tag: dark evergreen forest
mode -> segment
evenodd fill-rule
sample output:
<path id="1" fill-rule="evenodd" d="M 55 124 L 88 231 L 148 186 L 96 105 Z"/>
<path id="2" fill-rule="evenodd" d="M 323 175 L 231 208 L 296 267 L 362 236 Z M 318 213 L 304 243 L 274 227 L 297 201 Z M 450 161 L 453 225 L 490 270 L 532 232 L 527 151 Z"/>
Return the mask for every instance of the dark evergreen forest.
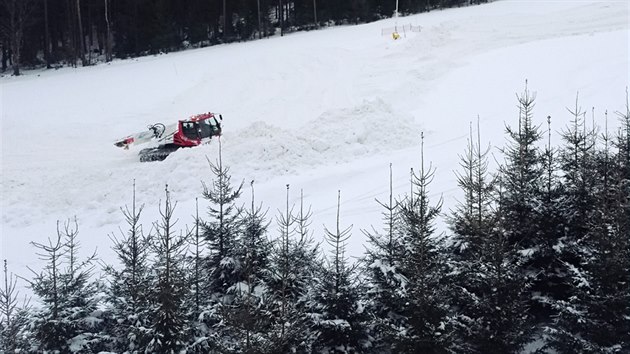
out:
<path id="1" fill-rule="evenodd" d="M 272 215 L 256 197 L 255 185 L 233 180 L 221 154 L 209 164 L 208 178 L 199 185 L 200 198 L 188 225 L 178 225 L 173 216 L 177 199 L 165 185 L 159 206 L 160 218 L 149 225 L 139 223 L 145 206 L 135 203 L 135 185 L 130 185 L 129 204 L 121 208 L 127 224 L 109 238 L 118 258 L 105 265 L 96 255 L 81 257 L 79 226 L 72 220 L 59 223 L 55 237 L 42 244 L 33 243 L 33 249 L 47 265 L 21 280 L 10 273 L 5 260 L 0 294 L 0 353 L 518 353 L 534 343 L 538 353 L 630 353 L 630 106 L 624 112 L 604 113 L 604 122 L 618 122 L 614 131 L 595 125 L 594 112 L 584 112 L 577 103 L 569 111 L 570 125 L 555 128 L 551 117 L 540 119 L 534 114 L 535 94 L 526 89 L 518 97 L 519 115 L 506 127 L 507 144 L 497 151 L 487 148 L 474 124 L 456 176 L 464 197 L 454 210 L 442 210 L 441 201 L 429 198 L 434 169 L 426 163 L 422 144 L 419 148 L 417 168 L 411 170 L 407 195 L 392 195 L 392 181 L 383 181 L 383 190 L 390 190 L 388 199 L 376 201 L 382 208 L 382 222 L 365 230 L 354 230 L 344 223 L 341 190 L 337 200 L 337 222 L 320 232 L 311 226 L 311 210 L 302 196 L 298 205 L 289 205 L 290 195 L 299 193 L 288 186 L 278 194 L 287 200 L 286 207 Z M 368 242 L 364 256 L 359 261 L 351 260 L 345 250 L 347 240 L 362 231 Z M 18 281 L 27 281 L 34 295 L 31 302 L 24 302 L 17 290 Z M 439 217 L 446 217 L 450 226 L 447 232 L 437 232 L 434 223 Z M 499 164 L 498 169 L 489 169 L 491 152 Z M 553 131 L 561 131 L 561 141 L 551 141 Z"/>
<path id="2" fill-rule="evenodd" d="M 11 68 L 14 75 L 19 75 L 20 67 L 47 67 L 88 65 L 117 58 L 136 57 L 237 41 L 246 41 L 285 33 L 341 24 L 356 24 L 391 17 L 395 11 L 396 2 L 391 0 L 141 0 L 0 0 L 0 36 L 2 72 Z M 399 0 L 399 13 L 407 14 L 483 2 L 488 0 Z"/>

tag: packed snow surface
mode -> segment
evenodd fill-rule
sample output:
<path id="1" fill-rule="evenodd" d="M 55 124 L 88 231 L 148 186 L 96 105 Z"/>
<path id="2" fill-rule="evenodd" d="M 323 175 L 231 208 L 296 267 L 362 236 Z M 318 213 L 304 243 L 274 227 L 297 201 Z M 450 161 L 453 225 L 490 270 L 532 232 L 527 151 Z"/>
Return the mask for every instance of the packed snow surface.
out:
<path id="1" fill-rule="evenodd" d="M 611 131 L 617 123 L 613 112 L 625 109 L 626 89 L 629 83 L 629 4 L 625 1 L 529 1 L 499 1 L 484 5 L 438 11 L 361 25 L 331 28 L 244 43 L 224 45 L 83 68 L 27 72 L 23 77 L 0 77 L 1 133 L 1 257 L 8 260 L 12 272 L 29 278 L 28 266 L 36 270 L 43 266 L 30 242 L 44 243 L 56 234 L 56 221 L 77 217 L 84 252 L 97 250 L 106 263 L 115 262 L 109 236 L 125 226 L 120 208 L 131 203 L 134 179 L 138 204 L 147 204 L 142 218 L 147 230 L 158 217 L 158 206 L 167 184 L 177 204 L 180 228 L 191 225 L 196 197 L 201 197 L 202 183 L 212 179 L 207 162 L 217 160 L 218 139 L 202 147 L 178 150 L 162 162 L 139 163 L 137 150 L 124 151 L 113 146 L 114 141 L 156 122 L 171 123 L 190 115 L 211 111 L 224 116 L 223 162 L 230 167 L 234 184 L 244 180 L 242 204 L 251 205 L 250 181 L 254 180 L 256 205 L 262 202 L 271 220 L 286 203 L 286 184 L 290 185 L 290 204 L 298 203 L 301 188 L 307 205 L 312 206 L 314 238 L 321 240 L 324 225 L 334 229 L 338 189 L 341 193 L 341 227 L 354 225 L 348 248 L 350 255 L 361 256 L 364 246 L 363 229 L 381 229 L 379 200 L 389 199 L 389 167 L 392 163 L 394 194 L 402 196 L 409 190 L 409 168 L 420 168 L 421 135 L 424 131 L 425 164 L 437 168 L 430 195 L 435 203 L 442 197 L 446 215 L 460 197 L 454 173 L 458 166 L 458 157 L 465 149 L 471 121 L 480 120 L 482 142 L 492 144 L 495 158 L 501 159 L 497 149 L 505 144 L 504 126 L 517 124 L 516 94 L 527 86 L 537 94 L 534 120 L 546 129 L 546 116 L 551 116 L 555 143 L 559 143 L 558 133 L 571 119 L 565 107 L 575 107 L 576 102 L 603 127 L 606 110 Z M 395 41 L 380 29 L 411 23 L 422 27 L 421 33 L 407 33 Z M 442 219 L 438 230 L 449 233 Z M 200 200 L 202 215 L 207 204 Z M 270 226 L 272 238 L 277 227 Z"/>

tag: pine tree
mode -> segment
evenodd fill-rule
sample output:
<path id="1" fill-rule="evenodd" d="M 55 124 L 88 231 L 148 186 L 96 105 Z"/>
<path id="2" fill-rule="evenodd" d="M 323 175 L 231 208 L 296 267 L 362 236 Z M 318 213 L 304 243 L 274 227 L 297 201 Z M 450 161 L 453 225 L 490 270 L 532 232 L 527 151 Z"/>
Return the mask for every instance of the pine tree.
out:
<path id="1" fill-rule="evenodd" d="M 482 151 L 478 118 L 477 124 L 477 138 L 473 138 L 472 122 L 470 129 L 470 135 L 465 154 L 460 157 L 461 172 L 456 172 L 459 187 L 464 193 L 464 200 L 459 203 L 448 219 L 453 234 L 448 246 L 449 252 L 452 256 L 448 263 L 449 269 L 449 281 L 457 285 L 451 295 L 451 300 L 456 312 L 451 321 L 457 332 L 456 351 L 462 353 L 479 351 L 475 342 L 481 329 L 484 325 L 483 313 L 481 309 L 487 280 L 485 272 L 484 253 L 493 229 L 496 225 L 496 218 L 494 213 L 491 209 L 494 204 L 493 182 L 488 172 L 488 159 L 489 147 Z"/>
<path id="2" fill-rule="evenodd" d="M 4 353 L 12 353 L 24 351 L 25 352 L 29 350 L 28 335 L 29 335 L 28 328 L 30 314 L 31 310 L 29 301 L 25 297 L 21 303 L 19 299 L 19 292 L 17 289 L 17 276 L 9 273 L 6 259 L 5 258 L 3 273 L 4 277 L 4 281 L 3 285 L 0 289 L 0 347 Z"/>
<path id="3" fill-rule="evenodd" d="M 564 189 L 559 172 L 559 158 L 557 149 L 552 146 L 551 135 L 551 117 L 547 116 L 547 131 L 548 135 L 545 149 L 541 157 L 542 161 L 543 172 L 539 218 L 535 223 L 538 225 L 538 250 L 532 261 L 532 268 L 537 270 L 530 290 L 535 296 L 536 301 L 531 304 L 532 315 L 536 317 L 538 322 L 545 322 L 552 314 L 550 305 L 554 300 L 566 298 L 568 289 L 568 277 L 561 260 L 564 241 L 566 224 L 563 199 Z"/>
<path id="4" fill-rule="evenodd" d="M 512 143 L 502 150 L 506 160 L 500 168 L 501 183 L 503 190 L 501 204 L 502 216 L 507 234 L 507 241 L 519 249 L 524 259 L 528 259 L 537 252 L 539 244 L 537 234 L 538 226 L 534 221 L 539 220 L 538 212 L 540 204 L 540 191 L 542 187 L 543 169 L 539 152 L 536 143 L 542 138 L 538 127 L 533 124 L 533 110 L 535 103 L 535 94 L 530 93 L 526 86 L 524 93 L 517 96 L 519 104 L 519 116 L 518 131 L 508 126 L 506 130 Z"/>
<path id="5" fill-rule="evenodd" d="M 223 347 L 226 342 L 233 342 L 232 334 L 225 318 L 230 316 L 230 307 L 234 299 L 234 293 L 229 291 L 240 281 L 242 265 L 239 261 L 238 247 L 240 247 L 238 237 L 242 227 L 241 220 L 242 209 L 236 206 L 236 202 L 240 196 L 243 182 L 235 190 L 232 184 L 228 166 L 223 166 L 220 140 L 217 164 L 209 163 L 210 169 L 214 177 L 210 187 L 203 183 L 203 198 L 209 202 L 208 211 L 209 220 L 202 222 L 203 237 L 208 244 L 209 254 L 205 263 L 208 279 L 205 286 L 208 302 L 202 309 L 200 319 L 207 329 L 202 340 L 204 346 L 221 351 L 228 350 Z"/>
<path id="6" fill-rule="evenodd" d="M 401 290 L 403 294 L 403 322 L 399 329 L 399 333 L 392 348 L 393 351 L 403 353 L 445 353 L 450 346 L 450 330 L 447 326 L 448 298 L 444 282 L 445 264 L 443 257 L 443 249 L 440 238 L 434 235 L 435 229 L 433 223 L 440 212 L 441 206 L 441 199 L 435 206 L 431 206 L 428 194 L 428 188 L 434 176 L 434 170 L 430 167 L 425 171 L 423 147 L 425 138 L 422 134 L 421 155 L 421 166 L 418 174 L 411 170 L 412 186 L 411 193 L 400 203 L 402 230 L 401 241 L 405 248 L 405 253 L 402 258 L 401 271 L 406 280 Z"/>
<path id="7" fill-rule="evenodd" d="M 505 237 L 502 253 L 506 261 L 505 268 L 520 267 L 519 274 L 510 275 L 515 282 L 521 281 L 524 287 L 531 286 L 536 292 L 530 298 L 526 307 L 528 316 L 525 322 L 515 321 L 510 330 L 518 331 L 536 316 L 544 319 L 540 304 L 557 284 L 550 284 L 551 276 L 558 272 L 549 261 L 555 254 L 554 247 L 558 247 L 560 235 L 553 232 L 561 232 L 561 229 L 542 229 L 542 225 L 547 225 L 551 221 L 563 221 L 553 215 L 558 205 L 553 205 L 558 201 L 554 183 L 554 167 L 553 152 L 542 153 L 538 145 L 542 139 L 541 128 L 533 123 L 533 113 L 536 95 L 528 90 L 527 83 L 524 92 L 517 96 L 519 110 L 518 129 L 507 126 L 506 130 L 510 143 L 502 150 L 505 162 L 499 168 L 498 182 L 501 188 L 499 204 L 498 227 L 497 231 Z M 523 332 L 522 337 L 509 339 L 510 345 L 517 346 L 531 334 Z M 520 294 L 510 293 L 508 297 L 514 297 L 515 307 L 520 308 Z M 506 278 L 504 283 L 509 288 L 510 279 Z M 542 214 L 547 211 L 553 214 L 548 215 Z"/>
<path id="8" fill-rule="evenodd" d="M 628 176 L 624 176 L 624 164 L 628 165 L 627 152 L 621 144 L 616 154 L 611 151 L 611 139 L 607 127 L 601 137 L 604 146 L 603 150 L 594 152 L 593 160 L 582 166 L 588 176 L 581 180 L 591 182 L 586 198 L 594 202 L 589 211 L 587 220 L 582 220 L 580 225 L 585 232 L 581 239 L 576 240 L 578 262 L 565 262 L 573 286 L 567 299 L 559 300 L 553 305 L 556 312 L 553 323 L 547 330 L 549 346 L 561 352 L 604 353 L 616 353 L 630 350 L 630 246 L 628 222 L 630 213 L 629 199 Z M 622 116 L 622 129 L 627 129 L 628 112 Z M 617 137 L 617 142 L 626 140 L 623 131 Z M 625 159 L 619 159 L 615 154 L 625 155 Z"/>
<path id="9" fill-rule="evenodd" d="M 560 256 L 562 260 L 574 266 L 580 263 L 581 259 L 589 256 L 580 254 L 581 248 L 580 244 L 585 236 L 589 231 L 588 221 L 590 220 L 595 202 L 595 194 L 591 192 L 596 189 L 597 179 L 595 164 L 595 154 L 597 138 L 596 127 L 587 129 L 586 114 L 578 104 L 578 98 L 576 97 L 575 109 L 569 111 L 573 119 L 571 123 L 562 134 L 564 145 L 561 149 L 559 157 L 561 168 L 563 173 L 564 195 L 562 202 L 567 229 L 566 234 L 567 238 L 563 240 L 565 250 Z"/>
<path id="10" fill-rule="evenodd" d="M 619 117 L 620 123 L 620 127 L 614 142 L 614 146 L 618 151 L 615 161 L 616 165 L 615 171 L 618 171 L 617 181 L 621 186 L 627 190 L 630 177 L 630 104 L 628 96 L 628 91 L 626 91 L 626 108 L 625 112 L 616 112 Z M 623 196 L 623 191 L 624 190 L 620 191 Z"/>
<path id="11" fill-rule="evenodd" d="M 460 159 L 461 172 L 456 172 L 458 184 L 464 193 L 464 199 L 452 214 L 449 220 L 451 228 L 454 233 L 452 243 L 453 253 L 459 258 L 465 261 L 471 261 L 479 258 L 484 238 L 491 228 L 491 212 L 490 208 L 493 203 L 493 182 L 489 176 L 488 169 L 488 155 L 490 148 L 482 149 L 480 139 L 479 118 L 477 124 L 477 139 L 473 142 L 472 122 L 466 153 Z"/>
<path id="12" fill-rule="evenodd" d="M 310 321 L 307 317 L 305 307 L 310 297 L 315 274 L 319 273 L 321 265 L 318 245 L 314 243 L 310 229 L 310 219 L 312 215 L 310 208 L 305 210 L 303 191 L 301 191 L 299 211 L 295 215 L 294 208 L 289 208 L 289 185 L 287 185 L 286 208 L 284 212 L 279 211 L 276 220 L 278 226 L 279 236 L 273 243 L 273 251 L 271 255 L 269 268 L 270 276 L 270 285 L 275 305 L 273 328 L 268 332 L 271 337 L 273 352 L 310 352 L 314 338 L 309 328 Z"/>
<path id="13" fill-rule="evenodd" d="M 96 251 L 86 259 L 80 261 L 79 254 L 81 245 L 78 239 L 78 224 L 75 217 L 73 228 L 68 221 L 64 226 L 66 267 L 62 275 L 63 285 L 63 296 L 66 302 L 64 311 L 68 319 L 78 332 L 76 336 L 70 338 L 71 345 L 74 351 L 98 352 L 104 349 L 107 343 L 103 331 L 103 313 L 100 309 L 104 299 L 102 294 L 103 286 L 100 278 L 94 279 L 93 275 L 98 260 Z"/>
<path id="14" fill-rule="evenodd" d="M 559 161 L 562 172 L 563 192 L 560 200 L 562 216 L 565 224 L 564 235 L 560 239 L 556 248 L 557 258 L 562 264 L 564 282 L 569 285 L 565 293 L 552 300 L 553 315 L 554 319 L 550 326 L 544 329 L 549 338 L 549 346 L 557 348 L 561 351 L 589 350 L 591 343 L 579 335 L 584 329 L 580 324 L 586 322 L 585 313 L 588 300 L 588 288 L 590 281 L 586 270 L 587 264 L 593 250 L 588 236 L 591 232 L 589 225 L 594 216 L 595 194 L 590 191 L 597 184 L 597 174 L 594 167 L 596 143 L 595 127 L 591 130 L 587 130 L 585 113 L 578 104 L 576 96 L 575 109 L 568 109 L 573 121 L 562 133 L 564 143 L 559 153 Z"/>
<path id="15" fill-rule="evenodd" d="M 612 158 L 612 164 L 613 182 L 616 192 L 614 199 L 617 207 L 614 218 L 619 235 L 630 235 L 630 100 L 628 97 L 628 90 L 626 90 L 626 99 L 625 112 L 616 112 L 620 119 L 620 127 L 615 137 L 613 145 L 617 152 Z"/>
<path id="16" fill-rule="evenodd" d="M 277 314 L 277 322 L 279 322 L 279 329 L 276 328 L 272 333 L 275 337 L 275 345 L 279 350 L 287 352 L 292 345 L 291 337 L 287 335 L 290 326 L 286 326 L 293 314 L 290 307 L 292 302 L 291 289 L 290 279 L 293 271 L 291 266 L 290 249 L 290 240 L 291 228 L 295 221 L 292 212 L 289 208 L 289 184 L 286 184 L 286 210 L 284 214 L 280 212 L 276 219 L 278 226 L 280 235 L 273 244 L 274 250 L 271 260 L 270 269 L 271 290 L 275 292 L 275 299 L 279 310 Z"/>
<path id="17" fill-rule="evenodd" d="M 533 124 L 533 111 L 536 95 L 530 92 L 526 86 L 524 92 L 517 96 L 519 111 L 518 129 L 507 127 L 506 131 L 511 143 L 502 150 L 506 162 L 499 167 L 498 208 L 496 212 L 496 226 L 489 234 L 488 245 L 484 246 L 487 251 L 484 267 L 487 274 L 485 301 L 481 308 L 490 325 L 482 328 L 486 334 L 480 344 L 486 350 L 518 351 L 530 338 L 535 315 L 542 321 L 546 320 L 545 310 L 539 305 L 553 301 L 549 296 L 554 296 L 560 285 L 558 264 L 554 259 L 563 231 L 559 208 L 560 188 L 556 173 L 555 153 L 549 145 L 543 153 L 538 145 L 542 138 L 540 127 Z"/>
<path id="18" fill-rule="evenodd" d="M 615 157 L 611 149 L 611 140 L 606 123 L 606 129 L 601 138 L 605 145 L 603 150 L 596 155 L 595 162 L 599 177 L 598 188 L 594 191 L 596 200 L 596 210 L 589 224 L 588 243 L 592 245 L 592 252 L 589 257 L 590 265 L 585 268 L 592 279 L 589 287 L 591 291 L 587 294 L 592 297 L 587 305 L 589 316 L 588 322 L 592 322 L 592 326 L 584 336 L 590 339 L 598 352 L 630 350 L 630 230 L 628 226 L 630 190 L 619 177 L 616 167 L 614 163 Z"/>
<path id="19" fill-rule="evenodd" d="M 523 272 L 525 261 L 517 247 L 510 242 L 509 236 L 513 234 L 503 227 L 510 224 L 504 218 L 501 187 L 499 187 L 498 209 L 494 212 L 496 221 L 484 239 L 480 256 L 480 283 L 478 299 L 473 305 L 475 322 L 473 328 L 473 336 L 469 338 L 474 353 L 518 353 L 531 338 L 532 333 L 529 309 L 530 284 L 527 274 Z"/>
<path id="20" fill-rule="evenodd" d="M 188 295 L 185 300 L 186 317 L 189 324 L 188 328 L 189 332 L 187 335 L 188 339 L 187 352 L 192 353 L 206 353 L 210 351 L 210 347 L 207 336 L 208 331 L 203 321 L 200 321 L 200 316 L 203 310 L 209 303 L 208 299 L 206 296 L 208 288 L 208 269 L 204 265 L 208 252 L 208 245 L 202 234 L 202 222 L 199 216 L 199 212 L 198 199 L 196 198 L 194 219 L 195 223 L 194 229 L 188 232 L 190 236 L 188 239 L 188 247 L 190 251 L 186 264 L 187 271 Z"/>
<path id="21" fill-rule="evenodd" d="M 334 354 L 362 352 L 366 342 L 366 332 L 362 325 L 364 321 L 364 313 L 361 306 L 359 294 L 361 290 L 356 281 L 356 265 L 350 265 L 345 252 L 345 245 L 350 236 L 351 227 L 340 229 L 340 191 L 338 197 L 336 227 L 334 231 L 325 229 L 327 243 L 332 247 L 327 268 L 323 270 L 313 291 L 315 296 L 308 305 L 312 320 L 312 331 L 316 332 L 317 337 L 313 344 L 313 351 Z"/>
<path id="22" fill-rule="evenodd" d="M 209 163 L 211 171 L 214 177 L 210 188 L 203 182 L 203 197 L 209 202 L 208 213 L 210 220 L 203 223 L 203 235 L 210 246 L 212 253 L 209 259 L 208 266 L 210 273 L 210 281 L 209 292 L 219 298 L 225 296 L 227 290 L 237 282 L 239 269 L 236 260 L 235 247 L 240 226 L 239 219 L 241 211 L 235 204 L 241 193 L 243 182 L 235 190 L 231 183 L 231 176 L 229 172 L 229 167 L 223 166 L 221 154 L 221 147 L 219 143 L 219 155 L 217 164 Z"/>
<path id="23" fill-rule="evenodd" d="M 49 239 L 48 245 L 40 244 L 33 244 L 37 248 L 43 252 L 38 254 L 41 260 L 47 262 L 46 267 L 41 273 L 37 273 L 32 270 L 35 276 L 30 285 L 36 295 L 40 298 L 44 304 L 42 309 L 36 315 L 35 323 L 39 325 L 34 334 L 38 343 L 38 347 L 43 350 L 62 350 L 67 348 L 66 342 L 67 338 L 66 333 L 68 330 L 62 327 L 63 324 L 60 312 L 63 310 L 60 271 L 60 259 L 63 254 L 63 250 L 61 240 L 61 234 L 57 226 L 57 238 L 53 241 Z"/>
<path id="24" fill-rule="evenodd" d="M 591 232 L 590 223 L 595 215 L 596 195 L 598 180 L 598 175 L 595 164 L 595 158 L 597 146 L 597 133 L 595 125 L 591 129 L 587 128 L 586 114 L 578 104 L 578 97 L 576 96 L 575 107 L 568 110 L 573 119 L 562 133 L 564 143 L 559 152 L 559 162 L 562 173 L 563 194 L 558 203 L 562 206 L 561 217 L 564 222 L 565 229 L 556 249 L 556 257 L 563 263 L 564 283 L 574 285 L 557 298 L 558 302 L 553 306 L 557 309 L 572 298 L 575 287 L 574 279 L 581 271 L 583 262 L 590 258 L 590 247 L 587 235 Z"/>
<path id="25" fill-rule="evenodd" d="M 407 279 L 401 274 L 402 262 L 405 254 L 404 245 L 401 238 L 401 232 L 399 204 L 395 200 L 393 194 L 392 166 L 390 163 L 389 180 L 389 199 L 387 203 L 376 200 L 383 210 L 384 231 L 363 231 L 367 237 L 370 244 L 366 255 L 362 261 L 367 275 L 367 287 L 365 295 L 368 311 L 375 317 L 368 320 L 368 325 L 372 339 L 373 350 L 377 352 L 386 350 L 393 344 L 401 324 L 404 302 L 401 290 Z"/>
<path id="26" fill-rule="evenodd" d="M 617 153 L 610 157 L 612 161 L 611 168 L 612 190 L 609 191 L 610 199 L 606 200 L 610 206 L 610 219 L 608 232 L 610 245 L 610 254 L 603 254 L 605 261 L 610 260 L 609 266 L 612 271 L 610 275 L 610 288 L 603 291 L 604 297 L 609 296 L 604 303 L 609 309 L 616 309 L 615 313 L 618 317 L 607 324 L 608 329 L 612 327 L 617 331 L 605 333 L 620 343 L 621 351 L 630 351 L 630 239 L 627 235 L 630 235 L 630 102 L 628 98 L 628 92 L 626 89 L 626 103 L 624 112 L 617 112 L 621 122 L 621 126 L 617 134 L 613 145 Z M 604 269 L 600 275 L 609 275 L 609 269 Z M 606 319 L 607 312 L 602 318 Z M 610 340 L 609 336 L 606 340 Z"/>
<path id="27" fill-rule="evenodd" d="M 166 185 L 164 207 L 160 209 L 161 220 L 154 222 L 154 229 L 156 233 L 154 242 L 152 246 L 155 258 L 153 267 L 157 277 L 154 292 L 154 304 L 151 334 L 152 338 L 147 347 L 146 351 L 164 353 L 178 353 L 184 346 L 182 335 L 186 328 L 185 313 L 182 307 L 186 293 L 186 288 L 183 265 L 186 249 L 186 235 L 176 235 L 174 228 L 176 221 L 173 216 L 176 205 L 171 203 L 170 193 Z"/>
<path id="28" fill-rule="evenodd" d="M 80 244 L 77 238 L 78 234 L 78 225 L 75 219 L 73 226 L 69 221 L 65 223 L 62 231 L 57 225 L 57 237 L 56 241 L 49 240 L 48 245 L 31 243 L 41 251 L 40 258 L 48 263 L 45 269 L 39 273 L 34 272 L 36 277 L 29 283 L 34 293 L 40 298 L 42 305 L 34 318 L 35 336 L 38 341 L 38 351 L 57 351 L 66 352 L 71 350 L 78 351 L 101 351 L 105 346 L 104 339 L 101 333 L 102 321 L 102 313 L 99 309 L 101 286 L 99 282 L 92 279 L 94 264 L 97 259 L 95 253 L 84 260 L 79 260 L 78 255 Z"/>
<path id="29" fill-rule="evenodd" d="M 204 301 L 202 298 L 204 292 L 203 283 L 204 276 L 203 259 L 203 253 L 206 247 L 206 241 L 201 237 L 200 230 L 201 222 L 199 215 L 198 199 L 196 197 L 195 202 L 195 225 L 194 232 L 190 232 L 191 237 L 189 247 L 192 248 L 192 256 L 190 261 L 191 271 L 190 282 L 192 286 L 191 292 L 192 298 L 191 304 L 192 310 L 192 316 L 196 318 L 199 314 Z"/>
<path id="30" fill-rule="evenodd" d="M 109 312 L 112 322 L 109 330 L 113 338 L 113 347 L 114 351 L 134 353 L 143 351 L 150 340 L 146 330 L 150 325 L 151 285 L 153 281 L 149 263 L 150 249 L 152 242 L 152 236 L 144 234 L 140 222 L 140 217 L 145 205 L 137 207 L 135 195 L 135 181 L 134 184 L 131 210 L 129 207 L 121 208 L 123 215 L 128 226 L 126 233 L 121 232 L 121 237 L 109 236 L 113 243 L 112 247 L 121 266 L 120 270 L 111 264 L 105 268 L 105 272 L 109 275 L 110 283 L 107 289 L 107 295 L 110 306 Z"/>
<path id="31" fill-rule="evenodd" d="M 255 206 L 254 197 L 254 181 L 251 181 L 252 195 L 251 208 L 244 211 L 242 223 L 244 226 L 240 244 L 242 248 L 239 257 L 242 267 L 239 282 L 229 290 L 234 294 L 234 300 L 230 307 L 228 320 L 240 352 L 247 353 L 262 353 L 267 351 L 270 346 L 269 340 L 266 332 L 269 328 L 272 320 L 272 304 L 268 286 L 269 274 L 269 259 L 271 251 L 271 245 L 267 239 L 267 228 L 266 213 L 262 211 L 262 206 Z"/>

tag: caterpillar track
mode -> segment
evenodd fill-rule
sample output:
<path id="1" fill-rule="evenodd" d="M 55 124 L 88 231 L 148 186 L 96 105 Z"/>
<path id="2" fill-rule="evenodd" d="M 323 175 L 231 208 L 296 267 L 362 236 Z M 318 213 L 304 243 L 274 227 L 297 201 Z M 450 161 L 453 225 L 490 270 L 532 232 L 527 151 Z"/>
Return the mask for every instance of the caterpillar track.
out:
<path id="1" fill-rule="evenodd" d="M 180 147 L 175 146 L 171 147 L 163 147 L 147 148 L 143 149 L 138 153 L 140 162 L 162 161 L 168 157 L 172 152 L 176 151 Z"/>

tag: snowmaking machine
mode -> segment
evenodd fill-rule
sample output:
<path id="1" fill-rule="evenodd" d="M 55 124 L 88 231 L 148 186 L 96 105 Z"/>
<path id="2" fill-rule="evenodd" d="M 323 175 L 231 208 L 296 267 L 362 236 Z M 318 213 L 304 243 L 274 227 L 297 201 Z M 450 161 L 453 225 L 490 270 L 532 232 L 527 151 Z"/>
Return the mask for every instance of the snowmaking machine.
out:
<path id="1" fill-rule="evenodd" d="M 159 123 L 148 126 L 148 130 L 134 134 L 118 140 L 113 144 L 124 149 L 128 149 L 132 146 L 147 144 L 153 145 L 139 151 L 140 162 L 157 161 L 164 160 L 169 154 L 182 147 L 192 147 L 207 143 L 215 136 L 221 136 L 221 127 L 222 115 L 214 113 L 205 113 L 191 116 L 187 119 L 181 120 L 174 124 L 166 125 Z"/>

